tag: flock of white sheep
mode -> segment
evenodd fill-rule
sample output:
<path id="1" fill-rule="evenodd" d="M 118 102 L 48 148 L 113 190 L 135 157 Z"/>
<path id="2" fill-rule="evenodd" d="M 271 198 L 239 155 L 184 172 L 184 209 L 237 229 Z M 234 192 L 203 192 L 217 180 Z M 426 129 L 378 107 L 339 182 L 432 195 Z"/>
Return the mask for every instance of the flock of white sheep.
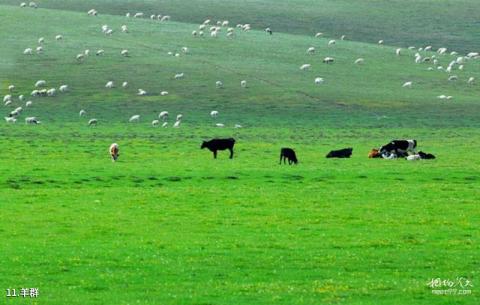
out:
<path id="1" fill-rule="evenodd" d="M 452 73 L 457 70 L 461 72 L 469 61 L 480 58 L 479 53 L 471 52 L 464 56 L 460 56 L 454 51 L 447 53 L 447 48 L 442 47 L 437 49 L 436 54 L 432 50 L 432 45 L 417 49 L 412 46 L 408 48 L 409 52 L 405 52 L 402 48 L 395 49 L 395 56 L 409 56 L 414 52 L 413 56 L 415 64 L 428 64 L 428 70 L 445 71 L 448 75 L 448 81 L 458 81 L 459 77 Z M 251 29 L 251 24 L 237 24 L 236 28 L 230 27 L 228 20 L 218 21 L 215 24 L 208 18 L 192 32 L 192 37 L 204 37 L 206 31 L 210 31 L 210 37 L 217 38 L 225 30 L 227 38 L 234 38 L 236 29 L 247 32 Z M 38 80 L 34 85 L 35 89 L 31 93 L 31 97 L 53 97 L 59 94 L 63 94 L 69 91 L 68 85 L 63 84 L 56 88 L 45 88 L 48 83 L 44 80 Z M 24 95 L 18 95 L 18 101 L 25 102 L 24 106 L 18 106 L 5 117 L 6 122 L 14 124 L 24 109 L 32 106 L 33 100 L 24 101 Z M 45 38 L 40 36 L 37 48 L 28 47 L 22 52 L 26 55 L 42 54 L 44 50 Z M 154 127 L 159 126 L 168 127 L 168 111 L 162 111 L 151 123 Z M 3 100 L 5 106 L 15 106 L 13 94 L 17 91 L 14 85 L 8 86 L 9 94 L 5 95 Z M 87 49 L 76 55 L 76 61 L 80 64 L 87 60 L 91 51 Z M 151 14 L 149 19 L 164 22 L 171 20 L 169 15 L 155 15 Z M 101 32 L 107 36 L 112 36 L 115 30 L 104 23 L 101 27 Z M 140 12 L 126 14 L 126 18 L 144 18 L 144 14 Z M 32 116 L 25 118 L 25 122 L 29 124 L 40 124 L 39 120 Z M 180 127 L 183 115 L 177 114 L 173 127 Z M 325 83 L 325 78 L 316 76 L 314 80 L 314 85 L 321 85 Z M 323 57 L 323 63 L 332 65 L 335 61 L 335 57 Z M 316 54 L 316 49 L 313 45 L 306 49 L 306 54 L 312 56 Z M 116 87 L 113 80 L 108 80 L 105 85 L 105 89 L 112 89 Z M 140 122 L 140 115 L 136 114 L 130 117 L 129 123 Z M 21 7 L 37 8 L 38 6 L 34 1 L 27 4 L 22 2 Z M 185 79 L 185 72 L 179 72 L 172 77 L 176 80 Z M 331 38 L 327 43 L 327 48 L 335 48 L 337 41 Z M 307 71 L 313 67 L 309 62 L 300 66 L 300 70 Z M 137 96 L 143 96 L 149 95 L 145 89 L 137 88 Z M 119 56 L 130 57 L 129 49 L 121 49 Z M 402 88 L 412 88 L 414 82 L 410 80 L 403 83 Z M 365 58 L 358 58 L 354 62 L 355 66 L 365 64 Z M 92 118 L 88 120 L 88 126 L 95 126 L 98 122 L 97 118 Z M 120 26 L 120 33 L 130 33 L 127 25 Z M 86 13 L 90 16 L 98 16 L 98 10 L 92 9 Z M 53 38 L 59 44 L 64 39 L 63 35 L 59 34 Z M 223 82 L 219 80 L 214 83 L 216 88 L 220 89 L 224 88 Z M 453 97 L 444 94 L 436 96 L 439 99 L 449 100 Z M 185 55 L 190 53 L 190 49 L 184 45 L 180 52 Z M 220 115 L 218 111 L 214 110 L 209 115 L 215 119 Z M 96 56 L 103 56 L 106 50 L 100 49 L 95 52 Z M 452 55 L 455 59 L 449 61 L 448 65 L 440 64 L 446 58 L 452 58 Z M 241 88 L 247 88 L 247 80 L 241 80 L 240 84 Z M 80 117 L 87 116 L 87 111 L 83 108 L 79 113 Z M 468 77 L 467 84 L 474 84 L 476 78 Z M 121 88 L 128 88 L 128 81 L 122 81 Z M 179 57 L 180 53 L 168 52 L 168 55 Z M 316 38 L 323 37 L 323 32 L 314 34 Z M 169 91 L 161 91 L 160 96 L 167 96 Z M 215 127 L 225 127 L 223 123 L 215 123 Z M 377 45 L 382 46 L 385 41 L 379 40 Z M 272 34 L 272 30 L 268 27 L 265 32 Z M 241 128 L 240 124 L 235 124 L 234 128 Z M 345 34 L 340 39 L 345 41 Z"/>

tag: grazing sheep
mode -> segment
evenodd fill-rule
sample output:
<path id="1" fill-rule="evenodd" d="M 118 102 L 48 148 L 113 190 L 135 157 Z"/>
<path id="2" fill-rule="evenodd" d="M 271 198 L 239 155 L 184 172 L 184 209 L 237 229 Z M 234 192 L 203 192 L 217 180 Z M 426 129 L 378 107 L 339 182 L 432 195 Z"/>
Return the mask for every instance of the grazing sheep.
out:
<path id="1" fill-rule="evenodd" d="M 114 87 L 114 82 L 112 81 L 108 81 L 105 86 L 105 88 L 106 88 L 110 89 Z"/>
<path id="2" fill-rule="evenodd" d="M 25 107 L 29 107 L 32 106 L 33 102 L 32 104 L 32 101 L 28 101 L 25 103 Z"/>
<path id="3" fill-rule="evenodd" d="M 96 119 L 90 119 L 88 122 L 88 126 L 96 126 L 98 122 L 98 120 Z"/>
<path id="4" fill-rule="evenodd" d="M 82 109 L 81 111 L 80 109 L 79 116 L 81 117 L 85 115 L 86 113 L 86 111 Z"/>
<path id="5" fill-rule="evenodd" d="M 383 45 L 384 41 L 385 40 L 379 40 L 378 43 L 379 45 Z"/>
<path id="6" fill-rule="evenodd" d="M 432 48 L 432 46 L 426 46 L 424 49 L 424 51 L 430 51 Z"/>
<path id="7" fill-rule="evenodd" d="M 156 15 L 152 14 L 151 16 L 150 14 L 150 19 L 153 20 L 157 19 L 156 18 Z"/>
<path id="8" fill-rule="evenodd" d="M 23 102 L 24 100 L 24 95 L 19 95 L 18 97 L 19 101 Z"/>
<path id="9" fill-rule="evenodd" d="M 442 55 L 446 53 L 447 49 L 447 48 L 441 47 L 443 48 L 439 48 L 437 51 L 438 54 Z"/>
<path id="10" fill-rule="evenodd" d="M 164 122 L 162 125 L 163 128 L 166 128 L 168 124 L 168 122 Z"/>
<path id="11" fill-rule="evenodd" d="M 102 49 L 101 49 L 96 52 L 96 56 L 100 56 L 104 54 L 105 51 Z"/>
<path id="12" fill-rule="evenodd" d="M 34 90 L 31 92 L 31 96 L 39 96 L 40 94 L 39 90 Z"/>
<path id="13" fill-rule="evenodd" d="M 155 127 L 159 126 L 160 121 L 158 120 L 153 120 L 152 122 L 152 126 Z"/>
<path id="14" fill-rule="evenodd" d="M 44 42 L 44 37 L 40 37 L 38 40 L 38 44 L 43 44 Z"/>
<path id="15" fill-rule="evenodd" d="M 37 54 L 39 54 L 43 53 L 43 49 L 44 50 L 42 46 L 38 46 L 36 49 Z"/>
<path id="16" fill-rule="evenodd" d="M 94 9 L 90 9 L 87 13 L 87 15 L 92 16 L 97 16 L 98 14 L 98 12 Z"/>
<path id="17" fill-rule="evenodd" d="M 24 8 L 28 5 L 24 2 L 22 2 L 20 5 L 20 7 Z"/>
<path id="18" fill-rule="evenodd" d="M 125 49 L 121 51 L 121 55 L 125 57 L 128 57 L 129 55 L 129 51 Z"/>
<path id="19" fill-rule="evenodd" d="M 170 16 L 166 15 L 162 17 L 160 21 L 164 22 L 167 21 L 168 21 L 172 18 Z"/>
<path id="20" fill-rule="evenodd" d="M 223 82 L 219 81 L 216 81 L 216 87 L 219 88 L 223 88 Z"/>
<path id="21" fill-rule="evenodd" d="M 84 52 L 85 57 L 86 56 L 89 56 L 90 52 L 89 48 L 88 50 L 87 48 Z"/>
<path id="22" fill-rule="evenodd" d="M 226 126 L 222 123 L 216 123 L 215 126 L 216 127 L 222 128 Z"/>
<path id="23" fill-rule="evenodd" d="M 15 90 L 15 86 L 13 85 L 9 85 L 8 88 L 9 91 L 12 92 Z"/>
<path id="24" fill-rule="evenodd" d="M 178 114 L 176 118 L 176 121 L 181 121 L 179 120 L 183 119 L 183 115 L 182 114 Z"/>
<path id="25" fill-rule="evenodd" d="M 4 117 L 5 121 L 8 123 L 14 123 L 18 120 L 14 117 Z"/>
<path id="26" fill-rule="evenodd" d="M 16 117 L 20 115 L 23 110 L 22 107 L 17 107 L 16 109 L 10 112 L 9 116 L 12 117 Z"/>
<path id="27" fill-rule="evenodd" d="M 310 69 L 311 67 L 311 65 L 309 64 L 303 64 L 300 68 L 300 70 L 305 71 Z"/>
<path id="28" fill-rule="evenodd" d="M 457 81 L 458 80 L 458 76 L 454 75 L 453 75 L 449 77 L 448 80 L 449 81 Z"/>
<path id="29" fill-rule="evenodd" d="M 125 16 L 128 18 L 132 17 L 131 16 L 131 15 L 128 11 Z"/>
<path id="30" fill-rule="evenodd" d="M 179 128 L 181 123 L 181 120 L 179 120 L 175 122 L 173 126 L 175 128 Z"/>
<path id="31" fill-rule="evenodd" d="M 52 97 L 56 95 L 56 89 L 54 88 L 49 88 L 51 89 L 47 90 L 47 96 L 48 96 Z"/>
<path id="32" fill-rule="evenodd" d="M 328 46 L 333 45 L 337 44 L 336 43 L 336 41 L 335 40 L 331 40 L 328 42 Z"/>
<path id="33" fill-rule="evenodd" d="M 469 84 L 473 84 L 475 80 L 475 78 L 474 77 L 470 77 L 467 82 Z"/>
<path id="34" fill-rule="evenodd" d="M 421 160 L 421 159 L 420 155 L 416 154 L 412 154 L 414 155 L 410 155 L 406 157 L 406 160 L 411 161 Z"/>
<path id="35" fill-rule="evenodd" d="M 199 35 L 200 37 L 204 37 L 204 32 L 203 31 L 199 31 Z"/>
<path id="36" fill-rule="evenodd" d="M 318 38 L 324 35 L 322 34 L 324 33 L 319 32 L 318 31 L 315 35 L 316 38 Z"/>
<path id="37" fill-rule="evenodd" d="M 235 128 L 242 128 L 243 126 L 239 124 L 235 124 L 234 127 Z"/>
<path id="38" fill-rule="evenodd" d="M 35 83 L 35 87 L 37 87 L 37 88 L 46 86 L 46 81 L 44 80 L 39 80 Z"/>
<path id="39" fill-rule="evenodd" d="M 452 96 L 440 95 L 441 96 L 437 96 L 437 98 L 442 99 L 444 99 L 449 100 L 453 98 Z"/>
<path id="40" fill-rule="evenodd" d="M 364 63 L 364 59 L 363 58 L 360 58 L 356 59 L 354 63 L 357 64 L 363 64 Z"/>
<path id="41" fill-rule="evenodd" d="M 400 56 L 401 54 L 401 48 L 397 48 L 395 52 L 396 56 Z"/>
<path id="42" fill-rule="evenodd" d="M 189 53 L 189 49 L 186 47 L 182 47 L 182 49 L 181 49 L 184 54 L 188 54 Z"/>
<path id="43" fill-rule="evenodd" d="M 315 52 L 315 48 L 313 47 L 309 47 L 306 52 L 308 53 L 306 54 L 313 55 Z"/>
<path id="44" fill-rule="evenodd" d="M 217 38 L 218 34 L 218 32 L 216 31 L 212 31 L 210 35 L 211 35 L 212 38 Z"/>
<path id="45" fill-rule="evenodd" d="M 146 96 L 147 94 L 147 92 L 146 91 L 142 89 L 138 89 L 138 91 L 137 95 L 142 96 Z"/>
<path id="46" fill-rule="evenodd" d="M 121 27 L 121 31 L 124 33 L 128 33 L 128 29 L 126 25 L 122 25 Z"/>
<path id="47" fill-rule="evenodd" d="M 176 80 L 181 79 L 185 78 L 184 77 L 184 73 L 179 73 L 174 75 L 176 76 L 174 77 Z"/>
<path id="48" fill-rule="evenodd" d="M 4 106 L 8 106 L 13 103 L 11 100 L 7 100 L 4 104 Z"/>
<path id="49" fill-rule="evenodd" d="M 412 86 L 412 81 L 408 81 L 406 82 L 401 86 L 404 88 L 411 88 Z"/>
<path id="50" fill-rule="evenodd" d="M 82 62 L 85 58 L 85 55 L 83 54 L 77 54 L 76 59 L 78 62 Z"/>
<path id="51" fill-rule="evenodd" d="M 273 33 L 273 32 L 269 27 L 265 29 L 265 33 L 266 32 L 270 35 L 274 34 Z"/>
<path id="52" fill-rule="evenodd" d="M 69 90 L 68 85 L 62 85 L 59 87 L 59 91 L 63 93 L 67 92 Z"/>
<path id="53" fill-rule="evenodd" d="M 162 96 L 166 96 L 170 93 L 167 91 L 161 91 L 160 95 Z"/>
<path id="54" fill-rule="evenodd" d="M 28 55 L 32 55 L 33 53 L 33 52 L 32 48 L 26 48 L 23 52 L 23 54 Z"/>
<path id="55" fill-rule="evenodd" d="M 326 64 L 332 63 L 334 62 L 334 58 L 330 57 L 326 57 L 323 59 L 323 63 L 328 63 Z"/>
<path id="56" fill-rule="evenodd" d="M 192 31 L 192 36 L 196 37 L 198 35 L 197 31 L 193 30 L 195 31 Z"/>
<path id="57" fill-rule="evenodd" d="M 133 17 L 136 18 L 143 18 L 144 14 L 142 12 L 138 12 L 136 13 L 135 13 Z"/>
<path id="58" fill-rule="evenodd" d="M 168 111 L 164 111 L 160 112 L 160 113 L 158 117 L 164 121 L 166 121 L 167 120 L 169 115 Z"/>
<path id="59" fill-rule="evenodd" d="M 319 85 L 324 83 L 324 79 L 320 77 L 316 77 L 314 81 L 316 85 Z"/>
<path id="60" fill-rule="evenodd" d="M 458 52 L 453 51 L 449 54 L 453 56 L 459 55 L 458 54 Z"/>
<path id="61" fill-rule="evenodd" d="M 346 36 L 347 35 L 342 35 L 341 38 L 341 40 L 345 40 Z"/>
<path id="62" fill-rule="evenodd" d="M 38 5 L 34 2 L 33 1 L 29 3 L 29 7 L 34 8 L 38 8 Z"/>
<path id="63" fill-rule="evenodd" d="M 122 84 L 122 88 L 127 88 L 128 86 L 128 82 L 124 81 Z"/>
<path id="64" fill-rule="evenodd" d="M 56 42 L 57 41 L 63 40 L 63 36 L 61 35 L 56 35 L 55 38 Z"/>
<path id="65" fill-rule="evenodd" d="M 140 118 L 140 115 L 134 115 L 130 117 L 129 122 L 139 122 Z"/>
<path id="66" fill-rule="evenodd" d="M 246 80 L 242 80 L 240 83 L 241 87 L 243 88 L 247 88 L 247 81 Z"/>
<path id="67" fill-rule="evenodd" d="M 219 112 L 215 110 L 210 112 L 210 115 L 212 118 L 216 118 L 218 116 Z"/>
<path id="68" fill-rule="evenodd" d="M 26 117 L 25 119 L 25 123 L 28 124 L 41 124 L 41 120 L 40 122 L 36 117 Z"/>

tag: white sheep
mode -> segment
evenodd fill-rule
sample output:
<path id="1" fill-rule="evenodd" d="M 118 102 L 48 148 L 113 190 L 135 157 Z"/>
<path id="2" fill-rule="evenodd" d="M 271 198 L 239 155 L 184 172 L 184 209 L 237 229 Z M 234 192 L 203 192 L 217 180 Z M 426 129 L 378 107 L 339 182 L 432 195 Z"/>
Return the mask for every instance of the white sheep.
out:
<path id="1" fill-rule="evenodd" d="M 81 109 L 79 113 L 80 118 L 81 117 L 85 115 L 86 113 L 87 112 L 83 109 Z"/>
<path id="2" fill-rule="evenodd" d="M 341 38 L 341 40 L 345 40 L 346 36 L 347 35 L 342 35 Z"/>
<path id="3" fill-rule="evenodd" d="M 307 54 L 312 55 L 315 53 L 315 48 L 313 47 L 309 47 L 306 52 Z"/>
<path id="4" fill-rule="evenodd" d="M 225 127 L 226 126 L 222 123 L 216 123 L 215 126 L 221 128 Z"/>
<path id="5" fill-rule="evenodd" d="M 25 107 L 29 107 L 32 106 L 33 102 L 32 101 L 28 101 L 25 103 Z"/>
<path id="6" fill-rule="evenodd" d="M 98 14 L 98 12 L 94 9 L 90 9 L 87 13 L 87 15 L 92 16 L 97 16 Z"/>
<path id="7" fill-rule="evenodd" d="M 12 100 L 7 100 L 6 102 L 5 100 L 4 106 L 8 106 L 12 104 L 13 103 Z"/>
<path id="8" fill-rule="evenodd" d="M 242 128 L 243 126 L 239 124 L 235 124 L 234 127 L 235 128 Z"/>
<path id="9" fill-rule="evenodd" d="M 98 50 L 97 49 L 96 56 L 100 56 L 104 54 L 105 51 L 102 49 Z"/>
<path id="10" fill-rule="evenodd" d="M 18 97 L 19 101 L 23 102 L 24 100 L 24 95 L 19 95 Z"/>
<path id="11" fill-rule="evenodd" d="M 55 38 L 56 42 L 57 41 L 63 40 L 63 36 L 61 35 L 56 35 Z"/>
<path id="12" fill-rule="evenodd" d="M 128 18 L 132 17 L 131 16 L 131 15 L 128 11 L 125 16 Z"/>
<path id="13" fill-rule="evenodd" d="M 56 89 L 54 88 L 49 88 L 51 89 L 47 90 L 47 95 L 51 97 L 55 96 L 56 94 Z"/>
<path id="14" fill-rule="evenodd" d="M 216 81 L 216 87 L 219 88 L 223 88 L 223 82 L 219 81 Z"/>
<path id="15" fill-rule="evenodd" d="M 152 14 L 151 16 L 150 14 L 150 19 L 153 20 L 157 19 L 156 18 L 156 15 Z"/>
<path id="16" fill-rule="evenodd" d="M 34 8 L 38 8 L 38 5 L 34 2 L 33 1 L 29 3 L 29 7 Z"/>
<path id="17" fill-rule="evenodd" d="M 322 34 L 324 33 L 319 32 L 318 31 L 315 35 L 316 38 L 318 38 L 324 35 Z"/>
<path id="18" fill-rule="evenodd" d="M 43 53 L 43 49 L 44 50 L 42 46 L 38 46 L 36 49 L 36 52 L 39 54 Z"/>
<path id="19" fill-rule="evenodd" d="M 114 82 L 112 81 L 108 81 L 105 86 L 105 88 L 109 89 L 114 88 Z"/>
<path id="20" fill-rule="evenodd" d="M 182 114 L 178 114 L 176 117 L 176 121 L 179 121 L 183 119 L 183 115 Z"/>
<path id="21" fill-rule="evenodd" d="M 173 126 L 175 128 L 179 128 L 181 123 L 181 120 L 179 120 L 175 122 Z"/>
<path id="22" fill-rule="evenodd" d="M 240 83 L 241 87 L 243 88 L 247 88 L 247 81 L 246 80 L 242 80 Z"/>
<path id="23" fill-rule="evenodd" d="M 333 45 L 337 44 L 336 43 L 336 41 L 335 40 L 331 40 L 328 42 L 328 46 Z"/>
<path id="24" fill-rule="evenodd" d="M 96 126 L 98 122 L 98 120 L 96 119 L 90 119 L 88 122 L 88 126 Z"/>
<path id="25" fill-rule="evenodd" d="M 22 2 L 20 5 L 20 7 L 24 8 L 28 5 L 24 2 Z"/>
<path id="26" fill-rule="evenodd" d="M 400 56 L 401 54 L 401 48 L 397 48 L 395 52 L 396 56 Z"/>
<path id="27" fill-rule="evenodd" d="M 169 115 L 168 111 L 164 111 L 160 112 L 160 113 L 158 117 L 164 121 L 166 121 L 167 120 Z"/>
<path id="28" fill-rule="evenodd" d="M 379 40 L 378 43 L 379 45 L 383 45 L 384 41 L 385 40 Z"/>
<path id="29" fill-rule="evenodd" d="M 166 128 L 168 124 L 168 122 L 164 122 L 162 125 L 163 128 Z"/>
<path id="30" fill-rule="evenodd" d="M 364 59 L 363 58 L 360 58 L 356 59 L 354 63 L 357 64 L 363 64 L 364 63 Z"/>
<path id="31" fill-rule="evenodd" d="M 87 48 L 84 52 L 85 57 L 86 56 L 89 56 L 90 52 L 89 48 L 88 50 Z"/>
<path id="32" fill-rule="evenodd" d="M 404 88 L 411 88 L 413 83 L 411 82 L 413 81 L 409 81 L 405 82 L 402 86 Z"/>
<path id="33" fill-rule="evenodd" d="M 9 93 L 8 95 L 5 95 L 3 99 L 3 102 L 9 101 L 13 98 L 12 97 Z"/>
<path id="34" fill-rule="evenodd" d="M 218 32 L 216 31 L 212 31 L 210 35 L 212 38 L 217 38 L 218 34 Z"/>
<path id="35" fill-rule="evenodd" d="M 192 31 L 192 36 L 196 37 L 198 34 L 196 30 Z"/>
<path id="36" fill-rule="evenodd" d="M 37 88 L 46 86 L 46 81 L 44 80 L 39 80 L 35 83 L 35 87 L 37 87 Z"/>
<path id="37" fill-rule="evenodd" d="M 219 112 L 215 110 L 214 110 L 210 112 L 210 116 L 213 118 L 216 118 L 218 116 Z"/>
<path id="38" fill-rule="evenodd" d="M 147 94 L 147 92 L 146 91 L 142 89 L 138 89 L 138 91 L 137 95 L 142 96 L 148 95 Z"/>
<path id="39" fill-rule="evenodd" d="M 182 47 L 182 49 L 181 49 L 184 54 L 188 54 L 189 52 L 189 51 L 188 47 Z"/>
<path id="40" fill-rule="evenodd" d="M 315 78 L 314 83 L 317 85 L 319 85 L 324 83 L 324 79 L 320 77 L 316 77 L 318 78 Z"/>
<path id="41" fill-rule="evenodd" d="M 124 81 L 122 84 L 122 88 L 127 88 L 128 86 L 128 82 Z"/>
<path id="42" fill-rule="evenodd" d="M 133 17 L 136 18 L 143 18 L 144 14 L 142 12 L 138 12 L 136 13 L 135 13 Z"/>
<path id="43" fill-rule="evenodd" d="M 9 85 L 8 88 L 9 91 L 11 92 L 15 90 L 15 86 L 13 85 Z"/>
<path id="44" fill-rule="evenodd" d="M 126 49 L 125 49 L 121 51 L 121 55 L 127 57 L 129 56 L 129 51 Z"/>
<path id="45" fill-rule="evenodd" d="M 152 122 L 152 126 L 155 127 L 159 126 L 160 121 L 158 120 L 153 120 Z"/>
<path id="46" fill-rule="evenodd" d="M 179 79 L 183 79 L 184 77 L 184 73 L 178 73 L 177 75 L 176 73 L 174 77 L 177 81 Z"/>
<path id="47" fill-rule="evenodd" d="M 28 55 L 32 55 L 33 53 L 33 52 L 32 48 L 26 48 L 23 52 L 23 54 Z"/>
<path id="48" fill-rule="evenodd" d="M 41 120 L 40 122 L 36 117 L 26 117 L 25 119 L 25 123 L 28 124 L 41 124 Z"/>
<path id="49" fill-rule="evenodd" d="M 140 115 L 134 115 L 130 117 L 129 122 L 139 122 L 140 118 Z"/>
<path id="50" fill-rule="evenodd" d="M 416 154 L 412 154 L 414 155 L 410 155 L 406 157 L 406 160 L 411 161 L 421 160 L 421 159 L 420 155 Z"/>
<path id="51" fill-rule="evenodd" d="M 18 120 L 14 117 L 4 117 L 5 121 L 8 123 L 14 123 Z"/>
<path id="52" fill-rule="evenodd" d="M 170 16 L 166 15 L 162 17 L 160 21 L 165 22 L 163 21 L 168 21 L 172 18 Z"/>
<path id="53" fill-rule="evenodd" d="M 311 64 L 303 64 L 300 68 L 300 70 L 305 71 L 310 69 L 311 68 Z"/>
<path id="54" fill-rule="evenodd" d="M 122 25 L 121 27 L 121 31 L 124 33 L 128 33 L 128 29 L 126 25 Z"/>
<path id="55" fill-rule="evenodd" d="M 449 77 L 448 80 L 449 81 L 457 81 L 458 80 L 458 76 L 454 75 L 453 75 Z"/>
<path id="56" fill-rule="evenodd" d="M 76 59 L 78 62 L 82 62 L 85 58 L 85 56 L 82 52 L 81 54 L 77 54 Z"/>
<path id="57" fill-rule="evenodd" d="M 467 82 L 469 84 L 473 84 L 475 80 L 475 78 L 474 77 L 470 77 Z"/>
<path id="58" fill-rule="evenodd" d="M 69 91 L 68 85 L 62 85 L 59 87 L 59 91 L 63 93 L 67 92 L 68 91 Z"/>
<path id="59" fill-rule="evenodd" d="M 167 91 L 161 91 L 160 95 L 162 96 L 166 96 L 170 93 Z"/>
<path id="60" fill-rule="evenodd" d="M 432 48 L 432 46 L 428 45 L 430 46 L 426 46 L 424 49 L 424 51 L 430 51 Z"/>

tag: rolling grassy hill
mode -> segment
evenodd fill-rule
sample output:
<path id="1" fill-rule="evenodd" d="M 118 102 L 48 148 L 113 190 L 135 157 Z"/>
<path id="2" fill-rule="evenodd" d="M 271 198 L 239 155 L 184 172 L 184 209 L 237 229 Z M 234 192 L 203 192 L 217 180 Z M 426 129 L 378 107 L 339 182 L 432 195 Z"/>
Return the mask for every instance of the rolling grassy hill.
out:
<path id="1" fill-rule="evenodd" d="M 477 304 L 479 294 L 434 296 L 426 283 L 433 278 L 478 280 L 479 213 L 477 203 L 480 175 L 475 148 L 480 137 L 479 122 L 478 86 L 465 83 L 470 76 L 480 80 L 479 62 L 473 59 L 454 72 L 460 80 L 449 83 L 447 72 L 427 70 L 429 63 L 414 64 L 412 50 L 397 58 L 392 47 L 360 42 L 384 38 L 388 44 L 429 42 L 424 33 L 408 26 L 412 42 L 396 27 L 410 11 L 407 21 L 415 25 L 422 11 L 463 16 L 460 23 L 448 18 L 429 24 L 439 31 L 427 36 L 459 50 L 475 47 L 474 31 L 464 25 L 472 21 L 473 1 L 444 1 L 442 9 L 428 1 L 389 2 L 390 19 L 373 19 L 388 6 L 382 2 L 316 1 L 312 9 L 310 1 L 298 1 L 296 6 L 256 1 L 206 2 L 192 10 L 192 3 L 167 1 L 136 2 L 116 1 L 41 1 L 41 7 L 54 7 L 60 10 L 19 8 L 14 1 L 0 1 L 0 14 L 0 93 L 5 96 L 9 84 L 16 85 L 14 103 L 3 108 L 5 114 L 22 104 L 16 97 L 23 93 L 34 105 L 25 109 L 16 124 L 0 124 L 0 231 L 2 235 L 0 282 L 1 288 L 39 287 L 41 304 L 162 304 Z M 396 137 L 418 139 L 421 149 L 437 154 L 438 160 L 419 162 L 367 160 L 367 151 Z M 194 38 L 190 34 L 207 15 L 246 23 L 239 16 L 251 16 L 253 26 L 279 28 L 272 37 L 262 31 L 238 32 L 233 40 L 226 38 L 224 29 L 219 38 Z M 216 136 L 234 136 L 237 141 L 235 158 L 229 161 L 224 152 L 214 161 L 210 152 L 199 150 L 202 140 Z M 311 35 L 324 15 L 339 16 L 324 23 L 334 37 L 350 27 L 358 41 L 338 41 L 334 47 Z M 181 128 L 153 128 L 150 123 L 162 110 L 185 115 Z M 52 97 L 30 98 L 36 80 L 45 78 L 50 88 L 68 84 L 71 91 Z M 168 11 L 177 22 L 161 22 L 120 17 L 126 11 Z M 285 145 L 296 149 L 301 163 L 297 167 L 278 166 L 278 150 Z M 328 160 L 323 157 L 330 149 L 354 146 L 354 156 L 347 160 Z M 120 143 L 120 162 L 111 163 L 106 149 L 113 142 Z M 45 37 L 44 54 L 22 55 L 24 48 L 36 48 L 38 37 Z M 81 64 L 74 57 L 85 50 L 105 49 L 105 56 L 91 55 Z M 37 126 L 22 124 L 25 116 L 37 116 L 43 123 Z M 92 7 L 113 14 L 90 17 L 84 12 Z M 116 31 L 109 38 L 100 29 L 105 23 Z M 140 124 L 128 124 L 129 116 L 140 113 Z M 439 56 L 440 65 L 446 66 L 455 56 Z M 446 36 L 446 29 L 457 29 L 462 38 Z M 336 57 L 332 66 L 321 63 L 325 56 Z M 452 101 L 437 100 L 439 94 L 453 95 Z M 214 108 L 221 113 L 216 121 L 208 116 Z M 97 127 L 86 126 L 89 118 L 99 119 Z M 312 63 L 312 71 L 300 71 L 300 65 Z M 314 85 L 315 76 L 325 78 L 324 85 Z M 148 96 L 136 96 L 138 87 L 147 90 Z M 120 33 L 120 25 L 127 24 L 131 33 Z M 309 46 L 316 46 L 316 55 L 305 54 Z M 410 90 L 400 86 L 409 80 L 415 83 Z M 106 81 L 114 81 L 117 88 L 105 89 Z M 185 79 L 174 80 L 175 73 L 185 72 Z M 352 63 L 359 57 L 366 59 L 362 66 Z M 130 57 L 121 57 L 121 49 L 129 49 Z M 215 81 L 222 80 L 224 89 L 216 89 Z M 87 117 L 78 117 L 79 109 L 87 110 Z M 216 122 L 226 123 L 226 128 L 213 128 Z M 242 79 L 249 81 L 246 89 L 239 87 Z M 365 33 L 361 25 L 368 22 L 370 30 Z M 189 54 L 180 54 L 183 46 L 189 47 Z M 64 35 L 63 41 L 54 41 L 57 34 Z M 129 88 L 121 88 L 122 81 L 129 81 Z M 233 124 L 242 124 L 245 128 L 233 129 Z M 180 53 L 179 57 L 169 56 L 167 52 Z M 7 303 L 22 301 L 8 298 Z"/>

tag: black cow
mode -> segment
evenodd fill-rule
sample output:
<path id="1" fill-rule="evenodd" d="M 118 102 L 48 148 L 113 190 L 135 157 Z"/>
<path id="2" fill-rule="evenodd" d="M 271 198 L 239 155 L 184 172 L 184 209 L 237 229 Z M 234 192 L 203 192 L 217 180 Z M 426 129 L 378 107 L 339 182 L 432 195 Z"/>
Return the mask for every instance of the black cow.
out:
<path id="1" fill-rule="evenodd" d="M 350 158 L 350 157 L 352 154 L 353 148 L 344 148 L 346 149 L 334 150 L 330 151 L 326 156 L 326 158 Z"/>
<path id="2" fill-rule="evenodd" d="M 235 139 L 231 138 L 226 138 L 228 139 L 213 139 L 209 141 L 203 141 L 202 146 L 201 144 L 201 149 L 206 148 L 213 152 L 214 158 L 217 158 L 217 151 L 220 150 L 224 150 L 228 149 L 230 152 L 230 159 L 232 159 L 234 154 L 233 150 L 235 142 Z"/>
<path id="3" fill-rule="evenodd" d="M 417 141 L 415 140 L 392 140 L 391 142 L 385 145 L 380 148 L 380 154 L 383 155 L 390 155 L 394 154 L 398 157 L 403 157 L 407 156 L 409 152 L 414 153 L 417 145 Z"/>
<path id="4" fill-rule="evenodd" d="M 281 165 L 282 159 L 285 165 L 287 158 L 290 166 L 292 163 L 296 164 L 298 163 L 298 159 L 297 158 L 294 150 L 290 148 L 281 148 L 280 159 L 280 163 Z"/>
<path id="5" fill-rule="evenodd" d="M 425 153 L 421 151 L 419 151 L 418 154 L 419 155 L 421 159 L 433 159 L 437 158 L 432 154 L 428 153 Z"/>

